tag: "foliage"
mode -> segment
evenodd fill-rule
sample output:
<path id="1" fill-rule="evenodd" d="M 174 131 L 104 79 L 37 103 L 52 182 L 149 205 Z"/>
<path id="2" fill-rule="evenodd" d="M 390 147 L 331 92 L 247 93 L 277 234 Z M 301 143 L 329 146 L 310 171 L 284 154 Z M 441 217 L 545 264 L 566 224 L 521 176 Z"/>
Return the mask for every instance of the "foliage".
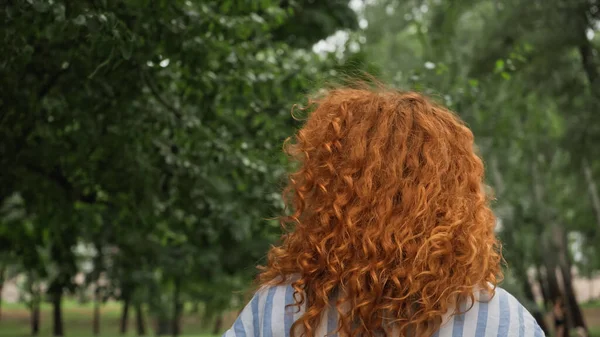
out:
<path id="1" fill-rule="evenodd" d="M 355 14 L 343 0 L 320 5 L 309 1 L 85 1 L 13 0 L 1 9 L 5 25 L 0 53 L 7 56 L 0 65 L 1 85 L 0 163 L 4 169 L 0 179 L 2 218 L 0 222 L 0 251 L 19 256 L 18 263 L 26 271 L 34 271 L 32 282 L 49 283 L 48 294 L 60 297 L 64 291 L 76 292 L 75 274 L 83 271 L 90 286 L 108 278 L 108 294 L 127 301 L 148 302 L 160 316 L 177 316 L 182 300 L 191 295 L 219 311 L 231 306 L 231 290 L 245 289 L 254 271 L 249 267 L 260 261 L 268 246 L 277 236 L 278 223 L 264 218 L 277 215 L 281 206 L 277 186 L 285 170 L 279 146 L 295 126 L 289 110 L 339 60 L 315 54 L 306 48 L 337 29 L 355 27 Z M 311 30 L 298 30 L 296 22 L 311 23 Z M 330 13 L 331 8 L 347 9 Z"/>

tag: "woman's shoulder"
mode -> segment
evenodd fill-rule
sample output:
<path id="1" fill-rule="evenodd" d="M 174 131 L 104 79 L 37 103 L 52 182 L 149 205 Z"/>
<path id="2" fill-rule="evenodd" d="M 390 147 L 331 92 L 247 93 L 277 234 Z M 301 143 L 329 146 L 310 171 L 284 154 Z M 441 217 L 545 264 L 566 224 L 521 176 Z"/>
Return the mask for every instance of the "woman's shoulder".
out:
<path id="1" fill-rule="evenodd" d="M 303 313 L 303 308 L 298 308 L 294 306 L 294 288 L 289 284 L 281 284 L 283 285 L 264 286 L 257 290 L 252 298 L 240 314 L 231 329 L 226 332 L 223 336 L 245 336 L 249 337 L 254 336 L 272 337 L 279 336 L 289 336 L 289 332 L 293 323 Z"/>
<path id="2" fill-rule="evenodd" d="M 474 294 L 474 301 L 468 300 L 461 305 L 461 314 L 450 314 L 449 318 L 435 335 L 438 337 L 456 336 L 467 337 L 526 336 L 537 337 L 541 337 L 545 335 L 530 312 L 511 294 L 502 288 L 497 287 L 492 293 L 484 290 L 478 291 Z"/>

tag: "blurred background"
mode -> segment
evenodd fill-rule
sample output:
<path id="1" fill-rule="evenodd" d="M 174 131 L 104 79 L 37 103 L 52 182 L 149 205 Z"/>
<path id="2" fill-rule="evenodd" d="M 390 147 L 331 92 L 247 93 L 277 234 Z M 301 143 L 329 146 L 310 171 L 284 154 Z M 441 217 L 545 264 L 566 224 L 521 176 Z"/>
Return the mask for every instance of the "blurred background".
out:
<path id="1" fill-rule="evenodd" d="M 367 72 L 396 87 L 424 92 L 458 112 L 472 129 L 487 167 L 487 182 L 496 193 L 495 209 L 508 267 L 503 285 L 521 300 L 549 334 L 554 334 L 553 305 L 562 297 L 569 332 L 600 336 L 600 85 L 599 0 L 202 0 L 4 0 L 0 6 L 1 26 L 0 63 L 0 336 L 216 336 L 228 328 L 247 298 L 256 269 L 281 233 L 275 217 L 283 211 L 279 192 L 288 166 L 281 150 L 282 141 L 301 125 L 290 117 L 291 108 L 328 81 Z"/>

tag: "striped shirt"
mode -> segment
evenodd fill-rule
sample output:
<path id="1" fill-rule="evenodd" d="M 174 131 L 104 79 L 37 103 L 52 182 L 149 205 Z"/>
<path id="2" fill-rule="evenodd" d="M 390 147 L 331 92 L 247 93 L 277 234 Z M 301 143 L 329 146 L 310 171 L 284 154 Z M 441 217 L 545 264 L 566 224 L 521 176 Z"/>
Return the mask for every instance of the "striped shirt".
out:
<path id="1" fill-rule="evenodd" d="M 511 295 L 500 288 L 496 288 L 496 293 L 493 298 L 477 296 L 472 308 L 464 314 L 457 315 L 446 314 L 441 327 L 433 337 L 543 337 L 544 333 L 530 313 Z M 298 311 L 296 307 L 285 307 L 294 303 L 293 295 L 294 289 L 289 285 L 262 288 L 256 293 L 248 305 L 244 308 L 231 328 L 222 337 L 289 337 L 292 323 L 303 314 L 303 308 Z M 323 318 L 316 332 L 315 337 L 329 336 L 338 337 L 337 334 L 332 334 L 337 328 L 337 310 L 331 305 L 328 310 L 323 313 Z"/>

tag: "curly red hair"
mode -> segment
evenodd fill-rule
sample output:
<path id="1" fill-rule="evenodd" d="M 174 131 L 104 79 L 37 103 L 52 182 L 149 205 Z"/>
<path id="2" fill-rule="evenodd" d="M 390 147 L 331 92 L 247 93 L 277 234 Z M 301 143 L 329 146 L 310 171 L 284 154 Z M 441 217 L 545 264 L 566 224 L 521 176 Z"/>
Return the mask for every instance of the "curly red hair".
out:
<path id="1" fill-rule="evenodd" d="M 494 235 L 495 219 L 483 186 L 484 169 L 482 161 L 475 152 L 473 134 L 456 115 L 415 92 L 346 88 L 328 90 L 310 103 L 307 109 L 311 112 L 304 126 L 286 146 L 286 151 L 299 166 L 289 177 L 289 183 L 284 192 L 285 203 L 294 212 L 280 219 L 284 228 L 293 227 L 268 254 L 268 262 L 257 279 L 261 285 L 271 285 L 291 280 L 297 307 L 305 303 L 306 311 L 293 325 L 292 336 L 300 326 L 303 336 L 313 337 L 323 314 L 333 299 L 340 317 L 337 331 L 347 336 L 373 336 L 380 333 L 389 335 L 392 328 L 398 328 L 402 337 L 412 330 L 418 336 L 429 336 L 441 326 L 442 316 L 468 299 L 474 300 L 475 289 L 485 289 L 493 293 L 495 286 L 502 276 L 500 246 Z"/>

